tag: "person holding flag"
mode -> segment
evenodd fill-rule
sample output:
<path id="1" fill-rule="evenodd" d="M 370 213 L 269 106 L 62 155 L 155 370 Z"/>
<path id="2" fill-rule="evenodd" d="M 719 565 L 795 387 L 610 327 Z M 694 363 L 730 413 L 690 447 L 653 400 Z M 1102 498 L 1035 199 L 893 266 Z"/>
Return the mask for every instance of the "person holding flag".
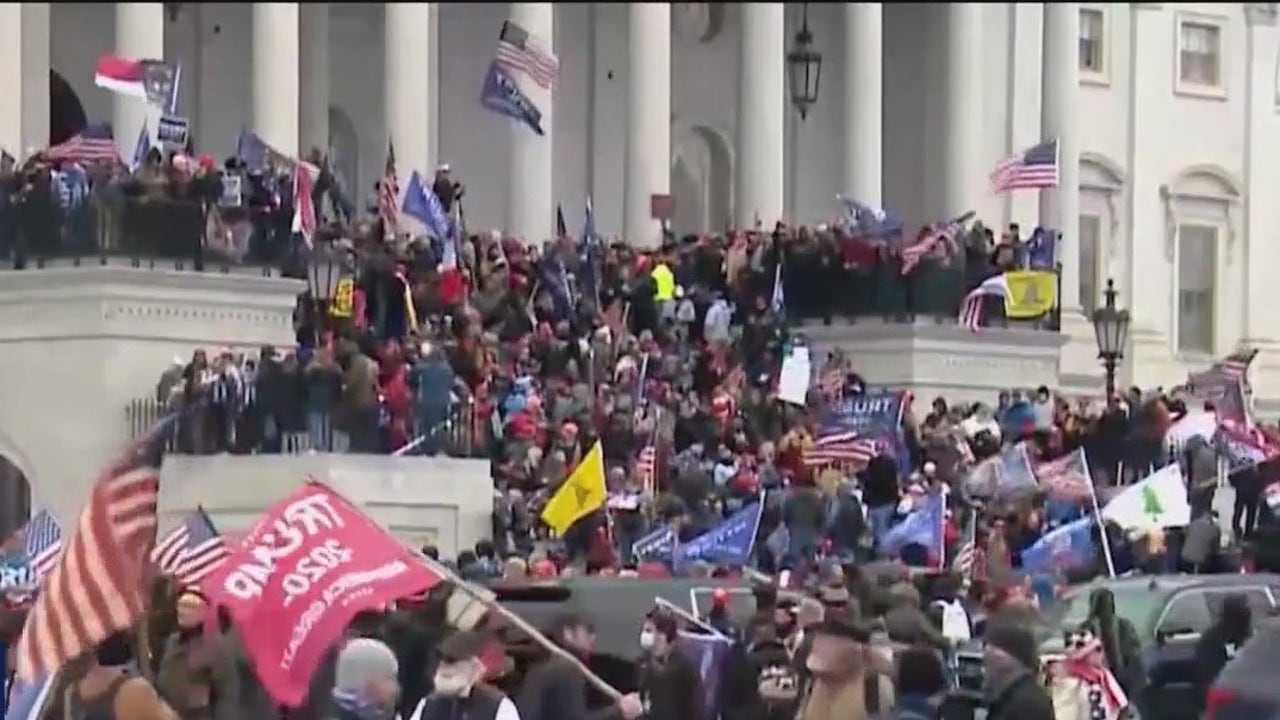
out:
<path id="1" fill-rule="evenodd" d="M 558 536 L 564 537 L 581 520 L 603 507 L 607 496 L 602 445 L 598 439 L 568 477 L 548 500 L 540 515 L 541 519 Z M 587 547 L 590 543 L 585 541 L 573 544 Z M 589 538 L 589 532 L 581 537 Z"/>

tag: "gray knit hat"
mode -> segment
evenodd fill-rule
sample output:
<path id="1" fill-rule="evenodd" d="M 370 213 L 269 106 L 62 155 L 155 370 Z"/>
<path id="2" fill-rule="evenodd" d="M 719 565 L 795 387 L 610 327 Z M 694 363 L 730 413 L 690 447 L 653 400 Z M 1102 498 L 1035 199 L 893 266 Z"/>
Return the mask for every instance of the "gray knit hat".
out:
<path id="1" fill-rule="evenodd" d="M 384 643 L 376 639 L 364 638 L 356 638 L 347 642 L 337 656 L 334 691 L 354 693 L 363 693 L 372 682 L 390 679 L 394 680 L 398 678 L 398 661 L 393 651 Z"/>

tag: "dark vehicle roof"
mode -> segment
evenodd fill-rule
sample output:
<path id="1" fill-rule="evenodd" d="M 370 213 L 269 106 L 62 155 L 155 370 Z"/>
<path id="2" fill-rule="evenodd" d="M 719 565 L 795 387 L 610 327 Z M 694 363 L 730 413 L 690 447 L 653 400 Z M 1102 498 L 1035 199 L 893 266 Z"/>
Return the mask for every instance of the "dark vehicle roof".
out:
<path id="1" fill-rule="evenodd" d="M 660 597 L 686 611 L 691 611 L 691 590 L 702 612 L 706 611 L 712 591 L 722 587 L 730 592 L 730 616 L 738 623 L 750 616 L 755 606 L 751 592 L 752 584 L 747 580 L 605 578 L 584 576 L 549 582 L 517 583 L 497 583 L 490 586 L 498 601 L 540 630 L 546 631 L 558 616 L 569 612 L 580 615 L 594 624 L 597 637 L 597 652 L 631 660 L 640 658 L 638 635 L 646 614 L 655 607 L 655 598 Z"/>

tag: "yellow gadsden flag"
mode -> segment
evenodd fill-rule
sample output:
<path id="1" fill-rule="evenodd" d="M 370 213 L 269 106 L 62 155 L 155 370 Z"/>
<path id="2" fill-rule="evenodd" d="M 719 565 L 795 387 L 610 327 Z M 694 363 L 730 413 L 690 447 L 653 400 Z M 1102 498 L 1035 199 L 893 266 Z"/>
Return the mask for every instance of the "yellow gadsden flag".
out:
<path id="1" fill-rule="evenodd" d="M 541 514 L 541 519 L 558 534 L 562 534 L 577 521 L 602 506 L 606 497 L 605 474 L 601 444 L 598 440 L 547 503 Z"/>
<path id="2" fill-rule="evenodd" d="M 1005 303 L 1005 316 L 1010 319 L 1027 319 L 1039 317 L 1049 312 L 1056 305 L 1057 276 L 1053 271 L 1024 270 L 1005 272 L 1008 290 Z"/>

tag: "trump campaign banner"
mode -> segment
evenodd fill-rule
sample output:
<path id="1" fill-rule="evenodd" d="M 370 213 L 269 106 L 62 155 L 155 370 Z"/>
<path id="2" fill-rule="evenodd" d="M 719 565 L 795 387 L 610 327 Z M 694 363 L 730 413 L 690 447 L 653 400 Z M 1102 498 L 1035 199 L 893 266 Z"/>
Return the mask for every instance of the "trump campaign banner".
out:
<path id="1" fill-rule="evenodd" d="M 241 629 L 244 646 L 266 691 L 278 702 L 295 708 L 302 703 L 321 658 L 357 613 L 430 588 L 442 579 L 412 552 L 345 499 L 324 484 L 313 481 L 268 508 L 217 571 L 206 577 L 201 586 L 213 605 L 225 607 Z"/>
<path id="2" fill-rule="evenodd" d="M 907 393 L 903 391 L 869 391 L 864 394 L 844 397 L 833 405 L 827 418 L 822 424 L 825 429 L 836 429 L 847 432 L 856 432 L 860 437 L 879 438 L 891 438 L 896 436 L 900 430 L 906 403 Z"/>

